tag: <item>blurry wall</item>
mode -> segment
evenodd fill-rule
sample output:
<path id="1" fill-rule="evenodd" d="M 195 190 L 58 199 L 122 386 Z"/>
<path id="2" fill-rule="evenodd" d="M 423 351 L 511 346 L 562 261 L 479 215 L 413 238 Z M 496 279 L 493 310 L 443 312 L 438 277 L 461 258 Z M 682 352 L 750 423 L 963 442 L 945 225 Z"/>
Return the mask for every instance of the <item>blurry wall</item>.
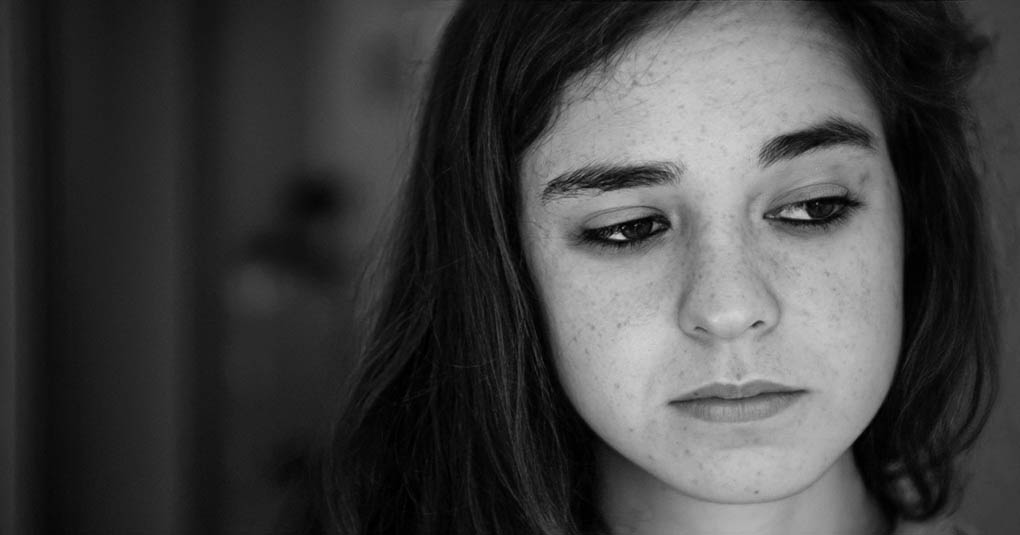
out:
<path id="1" fill-rule="evenodd" d="M 218 397 L 221 445 L 218 529 L 222 534 L 294 529 L 301 518 L 301 493 L 295 494 L 307 472 L 316 440 L 322 437 L 358 345 L 357 310 L 363 272 L 378 248 L 397 182 L 408 158 L 412 114 L 420 75 L 442 21 L 452 4 L 394 0 L 373 2 L 320 0 L 297 2 L 221 3 L 212 19 L 214 94 L 210 98 L 211 166 L 215 171 L 215 205 L 222 321 L 218 350 L 220 365 Z M 313 223 L 293 210 L 293 197 L 312 194 L 300 185 L 320 196 L 321 213 Z M 285 245 L 304 241 L 311 243 L 302 250 Z M 327 235 L 326 241 L 308 237 L 315 232 Z M 317 272 L 312 269 L 313 258 L 319 259 Z"/>
<path id="2" fill-rule="evenodd" d="M 15 530 L 15 504 L 16 484 L 21 478 L 15 476 L 17 469 L 15 438 L 16 412 L 15 394 L 17 383 L 15 361 L 17 301 L 15 297 L 15 234 L 14 197 L 15 111 L 12 105 L 14 80 L 13 49 L 15 42 L 11 35 L 13 11 L 7 2 L 0 2 L 0 532 L 11 533 Z"/>
<path id="3" fill-rule="evenodd" d="M 15 243 L 15 357 L 12 376 L 18 405 L 15 409 L 15 532 L 178 532 L 183 490 L 188 415 L 181 407 L 188 389 L 181 373 L 188 364 L 188 204 L 183 186 L 189 173 L 189 82 L 186 11 L 177 5 L 128 2 L 17 2 L 4 3 L 5 33 L 14 53 L 6 58 L 17 77 L 3 104 L 15 119 L 1 128 L 14 128 L 14 153 L 4 164 L 13 174 L 10 200 L 13 214 L 5 217 L 5 232 L 13 227 Z"/>
<path id="4" fill-rule="evenodd" d="M 0 434 L 0 532 L 173 533 L 260 533 L 293 531 L 304 522 L 302 483 L 310 474 L 310 454 L 323 432 L 358 344 L 356 303 L 368 289 L 359 284 L 393 210 L 393 197 L 409 156 L 414 113 L 422 75 L 453 2 L 324 0 L 108 2 L 0 0 L 0 261 Z M 1020 521 L 1020 342 L 1020 307 L 1020 139 L 1020 37 L 1005 31 L 1020 24 L 1017 3 L 983 0 L 967 4 L 982 28 L 999 35 L 996 52 L 976 89 L 985 138 L 992 203 L 1004 265 L 1003 386 L 999 404 L 973 455 L 973 474 L 961 514 L 988 534 L 1010 533 Z"/>
<path id="5" fill-rule="evenodd" d="M 185 465 L 182 448 L 187 416 L 181 409 L 187 391 L 184 375 L 189 360 L 189 205 L 185 188 L 190 171 L 189 136 L 191 131 L 186 12 L 180 4 L 166 3 L 60 1 L 47 6 L 45 30 L 49 32 L 47 127 L 47 177 L 45 205 L 47 222 L 46 353 L 41 374 L 45 415 L 40 441 L 43 480 L 41 518 L 49 532 L 126 532 L 176 533 L 185 527 L 178 523 Z"/>

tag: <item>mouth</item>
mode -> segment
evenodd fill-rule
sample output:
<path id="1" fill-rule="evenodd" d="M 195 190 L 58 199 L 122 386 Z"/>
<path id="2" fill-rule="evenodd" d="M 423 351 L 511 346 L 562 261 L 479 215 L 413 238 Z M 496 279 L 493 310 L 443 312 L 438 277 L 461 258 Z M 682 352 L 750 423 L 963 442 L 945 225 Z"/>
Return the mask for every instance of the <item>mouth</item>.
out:
<path id="1" fill-rule="evenodd" d="M 671 401 L 670 405 L 678 409 L 684 414 L 703 421 L 722 423 L 734 423 L 754 421 L 768 418 L 785 410 L 799 401 L 807 394 L 805 390 L 766 381 L 756 381 L 740 385 L 716 383 L 699 388 Z"/>

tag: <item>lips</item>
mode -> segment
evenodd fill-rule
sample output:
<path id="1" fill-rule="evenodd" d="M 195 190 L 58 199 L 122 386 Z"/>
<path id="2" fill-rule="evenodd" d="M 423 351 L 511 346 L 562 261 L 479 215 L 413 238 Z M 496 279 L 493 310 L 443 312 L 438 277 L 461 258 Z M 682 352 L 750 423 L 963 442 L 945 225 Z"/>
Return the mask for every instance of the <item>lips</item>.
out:
<path id="1" fill-rule="evenodd" d="M 685 394 L 675 401 L 683 401 L 708 398 L 737 399 L 752 397 L 762 394 L 800 391 L 801 389 L 766 381 L 754 381 L 749 383 L 739 384 L 715 383 L 702 387 Z"/>
<path id="2" fill-rule="evenodd" d="M 725 423 L 746 422 L 768 418 L 781 412 L 796 403 L 806 394 L 805 390 L 767 381 L 756 381 L 743 384 L 732 384 L 716 383 L 698 388 L 669 403 L 685 414 L 703 421 Z"/>

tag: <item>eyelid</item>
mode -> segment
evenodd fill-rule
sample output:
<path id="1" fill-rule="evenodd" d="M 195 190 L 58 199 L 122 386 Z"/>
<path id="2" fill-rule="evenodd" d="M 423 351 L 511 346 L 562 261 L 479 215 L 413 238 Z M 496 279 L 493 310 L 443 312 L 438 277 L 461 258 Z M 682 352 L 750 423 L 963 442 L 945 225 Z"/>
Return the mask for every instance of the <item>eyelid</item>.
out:
<path id="1" fill-rule="evenodd" d="M 846 197 L 851 195 L 851 191 L 847 188 L 838 184 L 828 183 L 823 184 L 814 184 L 796 189 L 785 194 L 775 200 L 772 207 L 766 212 L 771 212 L 787 205 L 808 201 L 820 198 L 833 197 Z"/>
<path id="2" fill-rule="evenodd" d="M 613 226 L 628 222 L 658 215 L 662 215 L 661 210 L 646 206 L 632 206 L 624 208 L 616 208 L 603 211 L 596 213 L 584 220 L 582 226 L 587 229 L 595 229 Z"/>

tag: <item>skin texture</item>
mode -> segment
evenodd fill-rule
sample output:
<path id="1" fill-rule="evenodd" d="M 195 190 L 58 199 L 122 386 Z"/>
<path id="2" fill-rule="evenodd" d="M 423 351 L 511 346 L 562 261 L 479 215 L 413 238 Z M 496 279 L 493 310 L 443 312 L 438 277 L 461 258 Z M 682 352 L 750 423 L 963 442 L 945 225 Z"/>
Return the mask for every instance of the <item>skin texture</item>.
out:
<path id="1" fill-rule="evenodd" d="M 600 438 L 600 472 L 603 512 L 615 533 L 873 533 L 886 523 L 863 488 L 849 448 L 878 410 L 891 382 L 901 342 L 903 240 L 899 197 L 877 110 L 821 18 L 793 4 L 752 3 L 700 9 L 673 27 L 644 36 L 607 69 L 571 83 L 564 95 L 559 116 L 522 160 L 522 232 L 526 256 L 544 306 L 559 376 L 574 407 Z M 763 379 L 805 391 L 796 403 L 772 417 L 740 423 L 708 422 L 691 417 L 672 403 L 692 390 L 714 383 L 742 384 Z M 557 176 L 588 165 L 626 165 L 667 162 L 683 172 L 676 182 L 608 191 L 586 190 L 544 201 L 543 190 Z M 770 139 L 835 117 L 860 125 L 874 136 L 871 148 L 839 143 L 762 167 L 758 152 Z M 846 193 L 861 204 L 827 228 L 799 226 L 766 215 L 809 219 L 801 200 Z M 655 233 L 631 248 L 614 249 L 584 240 L 585 231 L 653 217 Z M 623 239 L 636 233 L 629 234 L 602 232 L 602 239 Z"/>

